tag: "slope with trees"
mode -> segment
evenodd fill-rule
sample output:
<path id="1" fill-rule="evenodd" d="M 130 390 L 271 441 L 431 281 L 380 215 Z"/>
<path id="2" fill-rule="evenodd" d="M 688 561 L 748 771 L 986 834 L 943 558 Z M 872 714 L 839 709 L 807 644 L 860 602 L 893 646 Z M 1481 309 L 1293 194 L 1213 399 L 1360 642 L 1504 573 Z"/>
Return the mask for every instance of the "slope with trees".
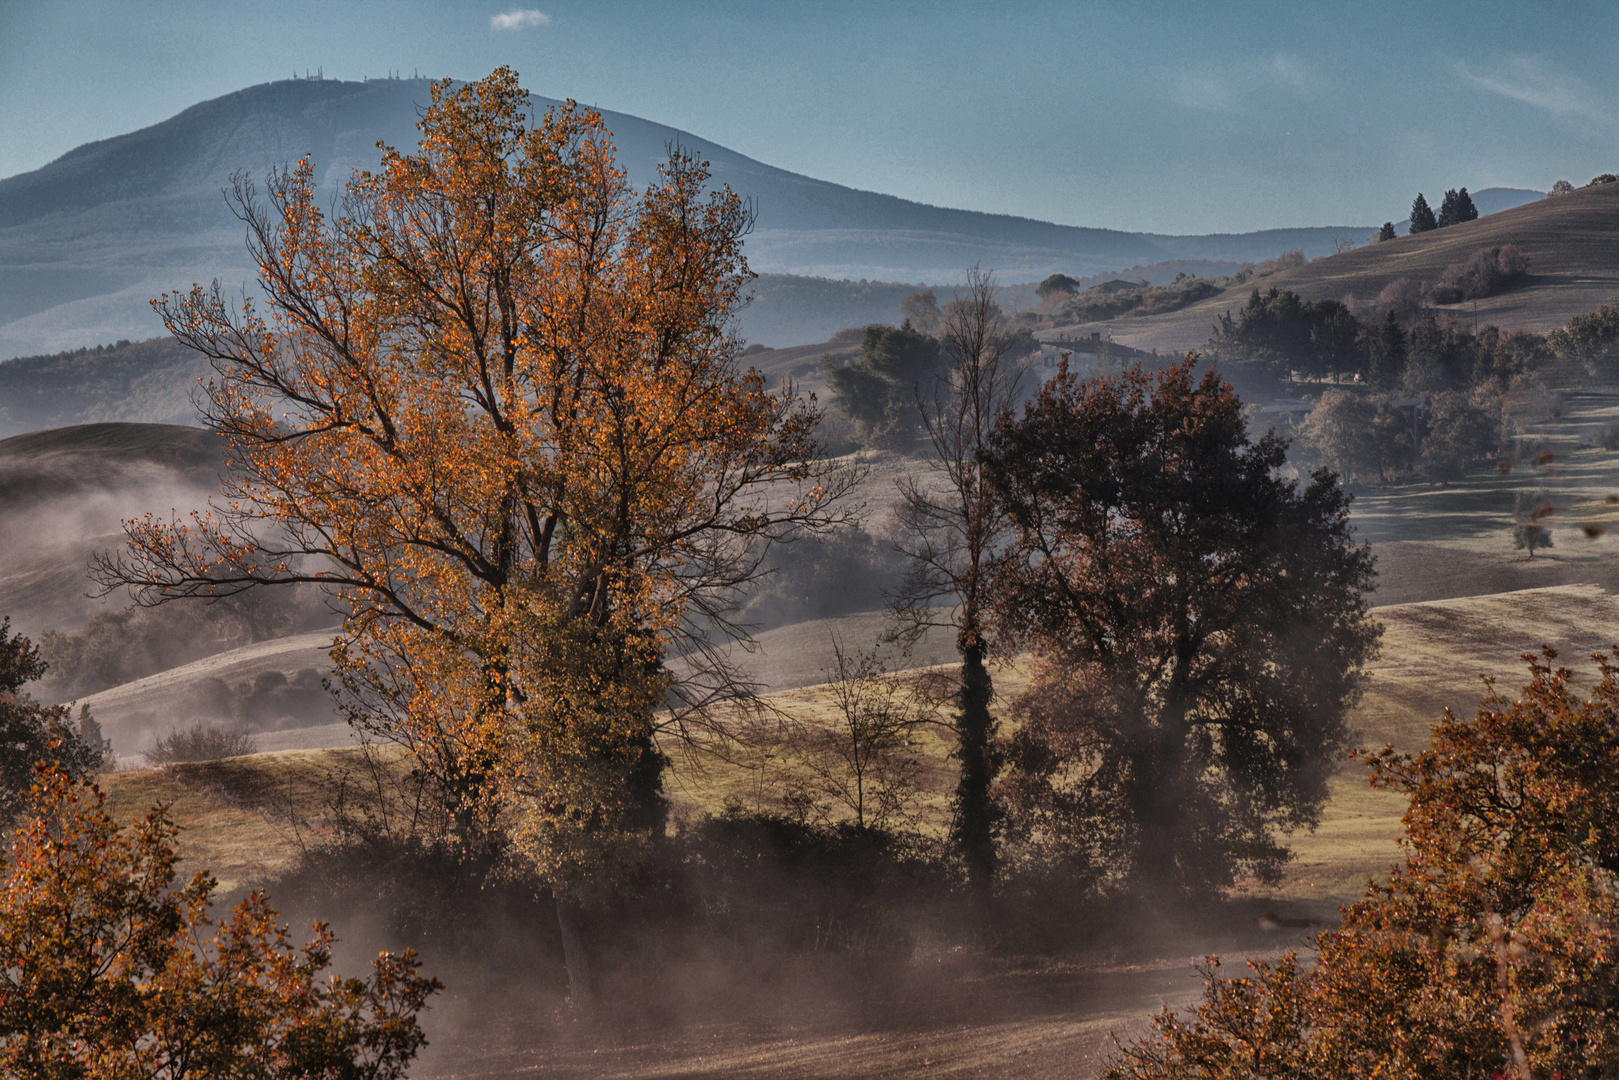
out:
<path id="1" fill-rule="evenodd" d="M 1402 279 L 1432 287 L 1453 267 L 1463 268 L 1481 251 L 1512 246 L 1533 274 L 1513 287 L 1475 300 L 1463 299 L 1455 315 L 1470 324 L 1485 325 L 1547 333 L 1579 315 L 1596 310 L 1619 294 L 1619 185 L 1577 189 L 1565 196 L 1534 201 L 1462 224 L 1358 248 L 1277 271 L 1266 281 L 1280 290 L 1295 292 L 1303 302 L 1334 298 L 1360 311 L 1380 305 L 1379 296 Z M 1196 302 L 1181 310 L 1120 323 L 1113 329 L 1116 340 L 1133 347 L 1173 354 L 1202 346 L 1218 318 L 1229 310 L 1234 316 L 1252 291 L 1250 286 Z"/>

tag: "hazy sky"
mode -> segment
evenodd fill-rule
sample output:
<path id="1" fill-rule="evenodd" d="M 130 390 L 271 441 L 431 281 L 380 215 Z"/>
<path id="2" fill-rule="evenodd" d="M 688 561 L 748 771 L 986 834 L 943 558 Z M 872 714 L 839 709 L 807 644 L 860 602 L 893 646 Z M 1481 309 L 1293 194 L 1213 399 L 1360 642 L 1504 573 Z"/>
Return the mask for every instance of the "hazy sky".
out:
<path id="1" fill-rule="evenodd" d="M 475 79 L 502 62 L 516 68 L 528 89 L 669 123 L 773 165 L 853 186 L 938 204 L 1079 224 L 1159 232 L 1241 231 L 1267 227 L 1375 223 L 1404 216 L 1417 189 L 1435 198 L 1451 185 L 1545 187 L 1619 169 L 1619 5 L 1527 3 L 1012 3 L 759 2 L 615 3 L 610 0 L 526 0 L 517 4 L 266 0 L 0 0 L 0 177 L 36 168 L 76 145 L 153 124 L 198 101 L 306 69 L 349 80 L 394 71 Z"/>

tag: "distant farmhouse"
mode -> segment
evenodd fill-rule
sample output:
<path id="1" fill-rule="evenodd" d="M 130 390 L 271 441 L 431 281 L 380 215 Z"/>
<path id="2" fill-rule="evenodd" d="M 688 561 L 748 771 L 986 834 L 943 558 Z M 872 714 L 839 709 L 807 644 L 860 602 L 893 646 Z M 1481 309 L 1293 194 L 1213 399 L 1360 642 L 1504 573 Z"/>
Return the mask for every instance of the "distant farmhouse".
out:
<path id="1" fill-rule="evenodd" d="M 1066 334 L 1041 342 L 1040 360 L 1030 366 L 1042 369 L 1041 382 L 1059 367 L 1063 356 L 1067 355 L 1070 370 L 1079 376 L 1115 375 L 1130 363 L 1155 361 L 1159 359 L 1155 354 L 1132 348 L 1103 337 L 1100 332 L 1091 332 L 1087 337 L 1070 337 Z"/>
<path id="2" fill-rule="evenodd" d="M 1099 292 L 1111 295 L 1123 292 L 1131 292 L 1147 288 L 1149 284 L 1145 279 L 1134 281 L 1123 279 L 1113 279 L 1088 287 L 1084 292 Z"/>

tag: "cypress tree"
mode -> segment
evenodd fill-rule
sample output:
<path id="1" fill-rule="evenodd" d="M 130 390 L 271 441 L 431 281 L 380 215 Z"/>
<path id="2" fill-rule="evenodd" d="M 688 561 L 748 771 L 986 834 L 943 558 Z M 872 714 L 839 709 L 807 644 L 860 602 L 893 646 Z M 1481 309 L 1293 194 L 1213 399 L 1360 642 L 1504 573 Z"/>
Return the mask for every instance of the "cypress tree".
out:
<path id="1" fill-rule="evenodd" d="M 1458 194 L 1455 189 L 1446 190 L 1437 218 L 1437 224 L 1440 228 L 1452 226 L 1458 222 L 1457 215 Z"/>
<path id="2" fill-rule="evenodd" d="M 1389 309 L 1383 324 L 1371 343 L 1370 356 L 1372 381 L 1379 385 L 1389 385 L 1397 380 L 1403 371 L 1407 360 L 1406 337 L 1393 310 Z"/>
<path id="3" fill-rule="evenodd" d="M 1461 223 L 1475 220 L 1479 217 L 1479 213 L 1466 188 L 1462 187 L 1457 193 L 1456 208 L 1456 222 Z"/>
<path id="4" fill-rule="evenodd" d="M 1432 230 L 1438 227 L 1438 223 L 1432 210 L 1426 201 L 1424 195 L 1419 192 L 1412 205 L 1408 234 L 1413 235 Z"/>

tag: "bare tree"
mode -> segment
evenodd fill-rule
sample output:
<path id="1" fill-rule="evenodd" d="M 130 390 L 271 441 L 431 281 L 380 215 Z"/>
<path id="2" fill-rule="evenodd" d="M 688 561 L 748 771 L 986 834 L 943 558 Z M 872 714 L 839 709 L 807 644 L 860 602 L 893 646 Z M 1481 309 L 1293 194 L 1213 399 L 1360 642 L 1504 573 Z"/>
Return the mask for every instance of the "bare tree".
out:
<path id="1" fill-rule="evenodd" d="M 993 746 L 996 724 L 989 711 L 994 689 L 985 661 L 989 652 L 983 626 L 989 563 L 1002 532 L 1002 522 L 979 460 L 998 415 L 1015 402 L 1020 372 L 1005 352 L 1003 319 L 995 299 L 994 275 L 970 268 L 966 286 L 946 308 L 943 338 L 952 367 L 927 394 L 918 394 L 918 404 L 934 454 L 924 473 L 900 480 L 900 547 L 912 563 L 901 591 L 892 598 L 893 637 L 909 646 L 931 627 L 954 628 L 962 661 L 955 722 L 960 777 L 953 798 L 952 840 L 965 863 L 971 886 L 981 898 L 987 897 L 996 869 L 995 836 L 998 818 L 990 791 L 999 763 Z"/>
<path id="2" fill-rule="evenodd" d="M 911 748 L 912 734 L 928 718 L 912 692 L 889 676 L 876 650 L 851 652 L 835 635 L 832 640 L 835 667 L 826 673 L 837 715 L 831 725 L 800 724 L 793 737 L 795 753 L 811 778 L 789 792 L 789 800 L 808 812 L 831 806 L 848 813 L 858 829 L 881 828 L 907 819 L 918 787 L 921 765 Z"/>

